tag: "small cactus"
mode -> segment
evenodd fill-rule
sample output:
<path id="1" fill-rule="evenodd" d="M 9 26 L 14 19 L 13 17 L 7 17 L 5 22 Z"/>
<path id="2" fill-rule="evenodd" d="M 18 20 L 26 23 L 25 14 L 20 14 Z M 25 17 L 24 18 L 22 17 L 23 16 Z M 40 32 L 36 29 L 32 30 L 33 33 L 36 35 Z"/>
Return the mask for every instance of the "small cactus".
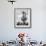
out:
<path id="1" fill-rule="evenodd" d="M 23 22 L 24 24 L 27 19 L 26 16 L 26 12 L 23 11 L 22 13 L 23 15 L 21 19 Z"/>

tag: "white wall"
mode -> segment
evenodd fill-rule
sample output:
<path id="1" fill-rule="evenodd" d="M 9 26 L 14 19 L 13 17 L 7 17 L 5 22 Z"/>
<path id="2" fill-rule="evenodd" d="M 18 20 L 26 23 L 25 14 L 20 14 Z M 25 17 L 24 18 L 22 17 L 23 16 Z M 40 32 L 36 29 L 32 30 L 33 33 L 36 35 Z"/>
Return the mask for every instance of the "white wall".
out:
<path id="1" fill-rule="evenodd" d="M 46 40 L 46 35 L 45 37 L 46 33 L 46 20 L 45 22 L 46 18 L 46 8 L 45 4 L 46 6 L 46 1 L 44 0 L 17 0 L 16 4 L 15 2 L 13 6 L 11 3 L 7 2 L 7 0 L 0 0 L 0 40 L 11 40 L 12 38 L 12 40 L 16 39 L 18 33 L 21 32 L 25 32 L 30 34 L 31 36 L 30 37 L 34 40 L 40 41 L 41 40 Z M 14 8 L 32 8 L 32 28 L 28 29 L 18 29 L 14 28 Z"/>

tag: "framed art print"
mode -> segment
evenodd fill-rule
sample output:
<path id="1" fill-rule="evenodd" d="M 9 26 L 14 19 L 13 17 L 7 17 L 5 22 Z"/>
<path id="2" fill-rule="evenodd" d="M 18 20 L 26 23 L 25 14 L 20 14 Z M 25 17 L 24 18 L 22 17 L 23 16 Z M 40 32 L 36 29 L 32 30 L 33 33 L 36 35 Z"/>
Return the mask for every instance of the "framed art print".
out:
<path id="1" fill-rule="evenodd" d="M 14 27 L 19 28 L 31 28 L 31 8 L 14 8 Z"/>

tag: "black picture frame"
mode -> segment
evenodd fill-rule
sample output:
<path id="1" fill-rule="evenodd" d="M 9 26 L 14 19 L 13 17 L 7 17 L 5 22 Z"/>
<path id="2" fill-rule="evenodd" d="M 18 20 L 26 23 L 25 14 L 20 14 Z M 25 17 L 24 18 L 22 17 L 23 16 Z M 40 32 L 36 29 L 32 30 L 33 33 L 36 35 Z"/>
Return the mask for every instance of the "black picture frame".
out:
<path id="1" fill-rule="evenodd" d="M 14 8 L 14 28 L 31 28 L 32 26 L 31 17 L 32 19 L 31 14 L 32 16 L 31 11 L 32 11 L 31 8 Z M 22 26 L 18 27 L 20 26 L 16 26 L 16 19 L 17 21 L 16 17 L 17 15 L 16 14 L 16 10 L 20 10 L 18 9 L 22 10 L 23 9 L 27 9 L 27 13 L 29 9 L 30 11 L 29 15 L 30 13 L 29 18 L 30 16 L 30 26 L 29 26 L 25 27 L 27 26 L 23 27 L 25 26 L 21 27 Z"/>

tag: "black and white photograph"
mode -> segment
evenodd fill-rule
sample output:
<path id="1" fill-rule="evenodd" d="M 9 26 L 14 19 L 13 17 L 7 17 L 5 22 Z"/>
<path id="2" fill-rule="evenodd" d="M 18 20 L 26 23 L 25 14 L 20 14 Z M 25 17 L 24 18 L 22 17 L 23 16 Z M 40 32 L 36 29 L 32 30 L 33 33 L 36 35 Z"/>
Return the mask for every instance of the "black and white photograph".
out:
<path id="1" fill-rule="evenodd" d="M 14 23 L 15 27 L 20 27 L 24 28 L 25 27 L 30 28 L 31 26 L 31 8 L 14 8 Z"/>

